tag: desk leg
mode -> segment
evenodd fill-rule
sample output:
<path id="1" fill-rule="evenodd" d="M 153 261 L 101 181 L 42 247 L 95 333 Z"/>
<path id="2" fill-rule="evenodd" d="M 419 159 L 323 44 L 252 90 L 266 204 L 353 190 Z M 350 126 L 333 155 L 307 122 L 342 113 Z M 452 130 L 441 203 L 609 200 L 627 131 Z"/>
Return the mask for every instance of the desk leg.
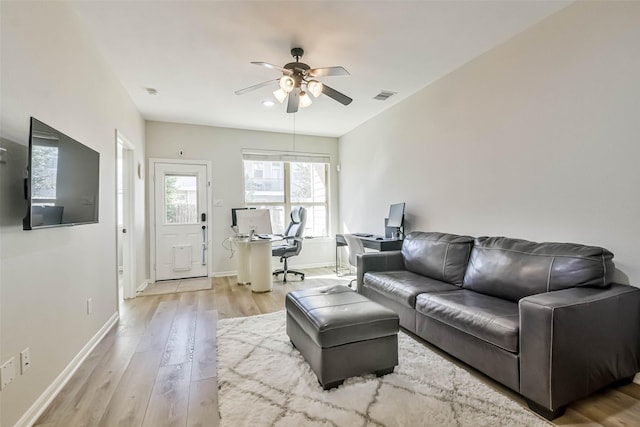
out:
<path id="1" fill-rule="evenodd" d="M 272 249 L 271 241 L 267 240 L 263 241 L 253 241 L 251 244 L 251 287 L 253 292 L 267 292 L 272 291 L 271 249 Z"/>
<path id="2" fill-rule="evenodd" d="M 350 272 L 350 268 L 348 269 L 342 269 L 341 266 L 341 262 L 340 247 L 347 247 L 344 245 L 340 245 L 336 244 L 335 253 L 335 272 L 338 277 L 341 277 Z"/>
<path id="3" fill-rule="evenodd" d="M 237 283 L 240 285 L 248 285 L 251 281 L 251 268 L 250 264 L 251 256 L 251 246 L 249 242 L 240 242 L 236 242 L 237 248 Z"/>

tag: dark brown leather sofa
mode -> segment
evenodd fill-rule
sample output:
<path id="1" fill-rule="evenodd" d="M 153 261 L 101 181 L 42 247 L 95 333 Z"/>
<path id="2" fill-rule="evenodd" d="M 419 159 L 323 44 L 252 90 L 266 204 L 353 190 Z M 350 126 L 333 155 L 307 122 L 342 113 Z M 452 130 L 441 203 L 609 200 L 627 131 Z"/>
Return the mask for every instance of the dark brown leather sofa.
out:
<path id="1" fill-rule="evenodd" d="M 533 410 L 550 420 L 562 414 L 566 405 L 608 385 L 630 382 L 640 368 L 640 288 L 613 283 L 613 254 L 604 248 L 567 243 L 538 243 L 503 237 L 474 237 L 439 233 L 412 232 L 405 239 L 401 251 L 362 254 L 358 258 L 358 292 L 394 310 L 399 315 L 401 326 L 524 396 Z"/>

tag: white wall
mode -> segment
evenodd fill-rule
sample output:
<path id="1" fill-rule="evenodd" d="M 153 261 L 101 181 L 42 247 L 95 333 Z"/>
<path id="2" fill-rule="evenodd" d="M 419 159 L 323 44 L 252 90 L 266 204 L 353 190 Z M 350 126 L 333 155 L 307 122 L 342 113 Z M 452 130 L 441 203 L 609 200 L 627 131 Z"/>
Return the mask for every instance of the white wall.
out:
<path id="1" fill-rule="evenodd" d="M 147 121 L 146 130 L 147 156 L 151 158 L 209 160 L 213 166 L 212 183 L 213 200 L 223 200 L 223 207 L 212 207 L 212 229 L 213 275 L 231 274 L 236 272 L 235 258 L 230 259 L 230 253 L 223 248 L 223 241 L 232 235 L 231 224 L 231 208 L 244 206 L 243 193 L 242 148 L 293 151 L 293 136 L 288 134 L 234 129 Z M 337 182 L 336 163 L 338 149 L 336 138 L 296 135 L 295 150 L 301 152 L 330 154 L 331 159 L 330 180 L 331 227 L 335 235 L 337 220 Z M 301 254 L 290 259 L 289 267 L 331 265 L 335 262 L 335 242 L 333 238 L 305 240 Z M 179 157 L 178 150 L 183 150 L 183 156 Z M 274 265 L 279 262 L 277 258 L 273 258 Z"/>
<path id="2" fill-rule="evenodd" d="M 2 2 L 1 29 L 1 146 L 9 148 L 8 162 L 0 165 L 0 362 L 13 357 L 19 362 L 19 352 L 29 346 L 33 366 L 23 375 L 19 375 L 1 394 L 1 426 L 12 426 L 28 409 L 105 323 L 117 310 L 116 266 L 115 171 L 115 130 L 120 129 L 136 146 L 136 157 L 144 160 L 144 122 L 115 76 L 99 54 L 76 16 L 64 2 Z M 22 231 L 22 219 L 27 208 L 22 193 L 22 178 L 27 159 L 27 149 L 30 115 L 35 117 L 100 152 L 100 199 L 98 224 L 27 231 Z M 136 224 L 144 224 L 144 182 L 138 182 L 136 190 L 142 198 L 142 210 L 138 205 Z M 139 264 L 146 264 L 145 246 L 137 250 Z M 86 315 L 86 298 L 93 298 L 93 314 Z M 136 241 L 145 241 L 144 227 L 140 227 Z M 141 281 L 146 277 L 141 268 Z"/>
<path id="3" fill-rule="evenodd" d="M 577 2 L 455 71 L 340 138 L 340 215 L 343 227 L 350 230 L 382 232 L 381 218 L 391 202 L 406 201 L 408 230 L 428 230 L 475 235 L 502 235 L 540 241 L 567 241 L 604 246 L 613 251 L 619 272 L 617 279 L 640 286 L 640 268 L 638 244 L 640 233 L 640 169 L 637 164 L 640 158 L 640 54 L 640 2 Z"/>

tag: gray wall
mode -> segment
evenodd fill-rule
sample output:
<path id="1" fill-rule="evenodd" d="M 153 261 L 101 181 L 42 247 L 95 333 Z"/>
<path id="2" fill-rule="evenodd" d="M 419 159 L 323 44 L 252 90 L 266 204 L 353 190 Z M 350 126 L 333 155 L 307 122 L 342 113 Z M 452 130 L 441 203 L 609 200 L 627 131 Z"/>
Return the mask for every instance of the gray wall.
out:
<path id="1" fill-rule="evenodd" d="M 1 392 L 0 426 L 12 426 L 37 400 L 108 320 L 117 312 L 115 184 L 115 130 L 119 128 L 136 146 L 136 155 L 141 162 L 144 158 L 144 121 L 109 67 L 105 63 L 73 11 L 63 2 L 2 2 L 1 27 L 2 53 L 0 91 L 0 145 L 9 149 L 8 161 L 0 166 L 0 364 L 13 357 L 18 364 L 16 379 Z M 26 163 L 30 116 L 36 117 L 100 153 L 100 183 L 99 224 L 22 231 L 22 219 L 26 211 L 22 185 Z M 144 224 L 144 182 L 135 184 L 141 200 L 137 203 L 136 224 Z M 139 243 L 146 239 L 143 225 L 135 236 L 139 264 L 146 264 L 145 247 Z M 26 347 L 30 347 L 31 367 L 23 376 L 19 372 L 19 354 Z M 86 311 L 86 298 L 93 298 L 93 313 L 89 316 Z"/>
<path id="2" fill-rule="evenodd" d="M 637 164 L 640 158 L 640 54 L 640 2 L 577 2 L 455 71 L 340 138 L 340 216 L 344 230 L 382 232 L 381 220 L 391 202 L 406 201 L 408 230 L 429 230 L 475 235 L 503 235 L 539 241 L 567 241 L 604 246 L 615 252 L 619 279 L 640 286 L 640 260 L 637 240 L 640 235 L 640 169 Z"/>

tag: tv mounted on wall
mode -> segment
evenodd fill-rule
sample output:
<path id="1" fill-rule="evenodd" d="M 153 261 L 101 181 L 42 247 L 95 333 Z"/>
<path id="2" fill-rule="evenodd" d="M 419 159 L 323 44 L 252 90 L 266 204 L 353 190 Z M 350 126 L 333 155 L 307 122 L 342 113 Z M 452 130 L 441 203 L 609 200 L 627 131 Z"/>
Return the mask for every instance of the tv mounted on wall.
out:
<path id="1" fill-rule="evenodd" d="M 50 227 L 97 223 L 99 218 L 99 176 L 100 154 L 88 147 L 32 117 L 30 125 L 28 167 L 28 175 L 25 181 L 25 195 L 28 202 L 27 214 L 23 222 L 23 229 L 28 230 Z"/>

